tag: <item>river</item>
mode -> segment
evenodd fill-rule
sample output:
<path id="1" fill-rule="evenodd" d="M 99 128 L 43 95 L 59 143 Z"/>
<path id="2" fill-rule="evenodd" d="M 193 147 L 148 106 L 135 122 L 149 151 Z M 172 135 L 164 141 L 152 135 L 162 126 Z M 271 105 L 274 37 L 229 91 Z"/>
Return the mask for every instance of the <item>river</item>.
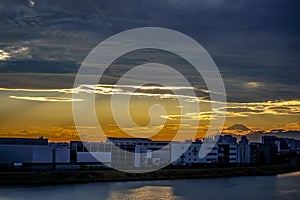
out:
<path id="1" fill-rule="evenodd" d="M 118 199 L 122 200 L 131 199 L 151 199 L 155 200 L 164 199 L 215 199 L 217 200 L 224 199 L 228 200 L 233 199 L 252 200 L 281 199 L 294 200 L 299 199 L 300 195 L 300 172 L 297 172 L 275 176 L 234 177 L 230 178 L 189 179 L 179 180 L 145 181 L 129 182 L 109 182 L 80 184 L 60 185 L 38 186 L 5 186 L 0 187 L 0 200 L 27 199 L 49 199 L 58 200 L 62 199 L 83 200 L 95 199 L 99 200 L 104 199 Z"/>

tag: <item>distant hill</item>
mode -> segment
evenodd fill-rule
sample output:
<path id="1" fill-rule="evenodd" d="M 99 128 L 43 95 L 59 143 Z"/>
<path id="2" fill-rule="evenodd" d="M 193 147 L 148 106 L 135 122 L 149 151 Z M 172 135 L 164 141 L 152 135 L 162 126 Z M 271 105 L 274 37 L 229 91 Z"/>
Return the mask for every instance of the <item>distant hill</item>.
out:
<path id="1" fill-rule="evenodd" d="M 260 139 L 264 136 L 276 136 L 280 138 L 287 138 L 300 140 L 300 131 L 292 130 L 287 131 L 283 130 L 273 130 L 269 132 L 260 131 L 252 132 L 245 134 L 250 141 L 253 142 L 259 142 L 263 141 Z M 240 132 L 232 133 L 224 132 L 223 135 L 231 135 L 235 137 L 237 137 L 238 141 L 239 141 L 242 135 L 241 136 Z"/>
<path id="2" fill-rule="evenodd" d="M 300 131 L 292 131 L 294 130 L 284 131 L 280 130 L 280 131 L 261 132 L 253 132 L 249 134 L 247 134 L 247 138 L 248 137 L 250 141 L 261 141 L 261 137 L 264 136 L 268 135 L 269 136 L 276 136 L 280 138 L 288 138 L 300 140 Z"/>
<path id="3" fill-rule="evenodd" d="M 246 131 L 251 131 L 251 129 L 250 129 L 246 126 L 242 124 L 235 124 L 233 125 L 226 129 L 226 130 L 235 131 L 241 132 Z"/>

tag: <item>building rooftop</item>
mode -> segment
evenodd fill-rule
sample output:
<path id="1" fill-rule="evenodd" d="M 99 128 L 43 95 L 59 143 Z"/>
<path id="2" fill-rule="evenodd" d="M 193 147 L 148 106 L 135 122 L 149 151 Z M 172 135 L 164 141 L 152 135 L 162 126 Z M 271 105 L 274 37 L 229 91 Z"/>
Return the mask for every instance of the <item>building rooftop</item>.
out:
<path id="1" fill-rule="evenodd" d="M 11 144 L 28 145 L 48 145 L 48 139 L 46 139 L 42 137 L 38 138 L 0 138 L 0 144 Z"/>

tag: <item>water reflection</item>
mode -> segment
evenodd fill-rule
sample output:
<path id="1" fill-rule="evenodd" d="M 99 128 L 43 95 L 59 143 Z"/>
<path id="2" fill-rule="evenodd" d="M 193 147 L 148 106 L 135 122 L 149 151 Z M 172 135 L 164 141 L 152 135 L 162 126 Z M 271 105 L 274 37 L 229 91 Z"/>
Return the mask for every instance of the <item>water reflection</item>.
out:
<path id="1" fill-rule="evenodd" d="M 277 185 L 278 191 L 278 196 L 282 198 L 283 199 L 299 199 L 300 195 L 300 172 L 295 172 L 291 173 L 279 175 L 278 174 Z"/>
<path id="2" fill-rule="evenodd" d="M 5 199 L 9 200 L 20 199 L 70 199 L 74 200 L 79 199 L 115 200 L 122 199 L 148 199 L 152 200 L 167 199 L 218 199 L 241 199 L 246 200 L 275 199 L 297 199 L 300 195 L 300 172 L 276 176 L 256 177 L 217 178 L 213 179 L 168 180 L 160 181 L 119 182 L 113 182 L 84 184 L 62 185 L 43 186 L 39 187 L 35 186 L 19 187 L 0 187 L 0 200 Z"/>
<path id="3" fill-rule="evenodd" d="M 286 177 L 293 177 L 300 176 L 300 172 L 291 172 L 293 173 L 282 174 L 278 175 L 279 178 Z"/>
<path id="4" fill-rule="evenodd" d="M 172 187 L 160 186 L 145 186 L 143 187 L 127 190 L 111 191 L 111 192 L 108 199 L 113 200 L 133 200 L 148 199 L 159 200 L 172 199 L 176 200 L 183 199 L 185 198 L 177 196 L 173 193 L 173 189 Z"/>

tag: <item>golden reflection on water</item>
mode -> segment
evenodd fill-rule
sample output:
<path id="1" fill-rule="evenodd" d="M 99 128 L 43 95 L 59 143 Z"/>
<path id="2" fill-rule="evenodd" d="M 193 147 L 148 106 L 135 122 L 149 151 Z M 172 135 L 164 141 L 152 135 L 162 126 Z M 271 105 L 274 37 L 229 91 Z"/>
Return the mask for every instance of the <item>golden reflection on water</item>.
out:
<path id="1" fill-rule="evenodd" d="M 279 178 L 286 177 L 300 176 L 300 171 L 296 172 L 282 174 L 279 174 L 278 176 Z"/>
<path id="2" fill-rule="evenodd" d="M 162 186 L 146 186 L 144 187 L 136 188 L 134 189 L 113 191 L 109 194 L 109 200 L 159 200 L 166 200 L 170 199 L 175 200 L 180 200 L 185 198 L 179 196 L 175 196 L 174 192 L 172 187 Z"/>

